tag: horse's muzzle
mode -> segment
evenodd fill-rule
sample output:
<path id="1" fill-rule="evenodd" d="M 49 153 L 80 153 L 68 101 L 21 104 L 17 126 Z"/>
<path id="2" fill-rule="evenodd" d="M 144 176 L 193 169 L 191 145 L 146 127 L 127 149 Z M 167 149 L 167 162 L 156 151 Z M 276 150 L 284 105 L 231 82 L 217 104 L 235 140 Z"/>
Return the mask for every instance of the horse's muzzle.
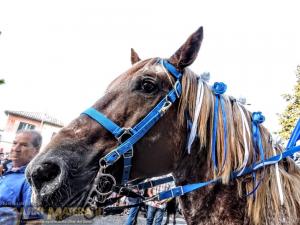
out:
<path id="1" fill-rule="evenodd" d="M 47 198 L 53 194 L 57 190 L 61 187 L 65 177 L 65 171 L 62 161 L 57 159 L 53 160 L 45 159 L 47 160 L 37 163 L 32 163 L 28 165 L 26 172 L 26 176 L 28 180 L 32 187 L 35 196 L 32 200 L 34 201 L 33 204 L 37 205 L 41 202 L 43 198 Z"/>

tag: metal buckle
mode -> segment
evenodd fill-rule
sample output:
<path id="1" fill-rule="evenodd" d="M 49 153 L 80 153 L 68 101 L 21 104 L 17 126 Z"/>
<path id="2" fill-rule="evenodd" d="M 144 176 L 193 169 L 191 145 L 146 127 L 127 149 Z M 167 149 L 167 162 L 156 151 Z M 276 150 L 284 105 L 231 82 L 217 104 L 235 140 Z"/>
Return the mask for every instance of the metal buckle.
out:
<path id="1" fill-rule="evenodd" d="M 131 149 L 123 154 L 123 157 L 126 158 L 132 158 L 133 156 L 133 148 L 131 148 Z"/>
<path id="2" fill-rule="evenodd" d="M 103 159 L 102 157 L 99 161 L 99 164 L 100 168 L 106 169 L 108 166 L 112 164 L 108 164 L 108 163 L 105 158 L 104 156 Z M 119 152 L 117 151 L 113 151 L 107 154 L 109 155 L 106 155 L 107 158 L 107 156 L 111 156 L 110 154 L 115 154 L 117 155 L 115 159 L 114 158 L 114 162 L 118 160 L 121 156 Z"/>
<path id="3" fill-rule="evenodd" d="M 160 112 L 161 115 L 164 115 L 168 109 L 172 106 L 172 102 L 168 100 L 168 96 L 166 96 L 166 101 L 162 107 L 159 112 Z"/>
<path id="4" fill-rule="evenodd" d="M 117 136 L 117 139 L 119 143 L 123 143 L 125 141 L 122 141 L 122 139 L 124 136 L 125 135 L 129 135 L 129 137 L 127 139 L 131 137 L 133 135 L 132 132 L 132 128 L 123 128 L 124 131 L 123 132 L 118 138 Z"/>

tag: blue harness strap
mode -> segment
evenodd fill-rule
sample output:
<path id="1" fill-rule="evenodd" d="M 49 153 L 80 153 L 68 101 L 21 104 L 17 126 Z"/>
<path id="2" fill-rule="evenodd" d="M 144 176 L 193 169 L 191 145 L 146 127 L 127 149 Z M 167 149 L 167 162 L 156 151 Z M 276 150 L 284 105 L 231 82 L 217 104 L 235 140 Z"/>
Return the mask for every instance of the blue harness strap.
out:
<path id="1" fill-rule="evenodd" d="M 147 120 L 143 121 L 142 121 L 138 124 L 139 128 L 140 129 L 133 128 L 134 131 L 135 129 L 135 134 L 133 135 L 115 149 L 102 158 L 104 161 L 108 166 L 113 164 L 116 160 L 118 160 L 120 156 L 127 152 L 132 146 L 146 134 L 150 129 L 164 114 L 164 107 L 162 106 L 165 106 L 169 100 L 165 96 L 158 104 L 148 115 L 150 114 L 152 116 L 146 116 Z M 167 96 L 173 96 L 175 95 L 175 91 L 171 90 Z M 168 105 L 169 108 L 172 105 Z M 169 102 L 173 103 L 172 101 Z"/>
<path id="2" fill-rule="evenodd" d="M 82 113 L 88 116 L 97 122 L 101 125 L 107 130 L 114 135 L 114 137 L 120 141 L 122 135 L 126 132 L 127 132 L 127 129 L 122 128 L 106 117 L 105 115 L 93 108 L 88 108 L 87 110 Z M 124 153 L 123 156 L 124 162 L 123 160 L 124 166 L 122 178 L 122 184 L 124 184 L 128 182 L 131 168 L 131 163 L 133 155 L 133 150 L 132 148 L 127 151 L 129 152 Z M 131 136 L 134 132 L 134 130 L 130 129 L 130 132 Z"/>
<path id="3" fill-rule="evenodd" d="M 293 131 L 286 147 L 288 150 L 291 147 L 295 146 L 297 141 L 300 140 L 300 119 L 299 119 Z"/>
<path id="4" fill-rule="evenodd" d="M 177 85 L 175 85 L 174 89 L 171 90 L 168 94 L 159 104 L 147 114 L 145 118 L 132 128 L 135 133 L 144 127 L 148 122 L 149 121 L 153 119 L 153 117 L 155 117 L 160 116 L 156 114 L 159 112 L 160 112 L 164 105 L 166 105 L 168 100 L 172 103 L 173 103 L 177 100 L 177 96 L 176 93 L 180 93 L 181 95 L 182 89 L 181 85 L 178 81 Z M 176 91 L 175 89 L 176 87 Z"/>
<path id="5" fill-rule="evenodd" d="M 170 182 L 174 181 L 174 180 L 173 176 L 169 176 L 167 177 L 166 177 L 159 179 L 145 182 L 137 184 L 138 185 L 133 185 L 133 188 L 138 188 L 139 190 L 143 190 L 149 188 L 159 185 Z"/>
<path id="6" fill-rule="evenodd" d="M 271 157 L 263 161 L 255 163 L 254 165 L 244 168 L 241 174 L 240 171 L 232 172 L 231 176 L 231 180 L 254 172 L 266 166 L 273 165 L 277 163 L 283 159 L 293 155 L 295 153 L 300 151 L 300 146 L 294 146 L 280 154 Z M 188 184 L 183 186 L 178 186 L 169 190 L 160 193 L 155 196 L 156 199 L 160 201 L 171 198 L 181 196 L 185 194 L 204 187 L 221 181 L 221 177 L 217 177 L 219 178 L 214 179 L 204 182 L 200 182 L 192 184 Z M 171 176 L 160 179 L 137 184 L 131 187 L 137 188 L 140 190 L 146 189 L 152 187 L 169 182 L 174 181 L 174 178 Z M 153 198 L 149 199 L 152 200 Z"/>
<path id="7" fill-rule="evenodd" d="M 123 133 L 124 129 L 120 127 L 111 120 L 109 119 L 103 114 L 95 109 L 91 107 L 84 111 L 82 114 L 84 114 L 88 116 L 99 123 L 101 125 L 107 130 L 110 132 L 117 138 Z"/>
<path id="8" fill-rule="evenodd" d="M 161 64 L 174 76 L 177 80 L 181 79 L 182 75 L 182 73 L 178 71 L 175 67 L 166 60 L 161 59 L 160 61 L 160 65 Z"/>
<path id="9" fill-rule="evenodd" d="M 273 165 L 288 157 L 290 157 L 295 153 L 300 151 L 300 145 L 296 146 L 296 142 L 300 139 L 300 119 L 299 119 L 291 135 L 291 137 L 288 143 L 286 150 L 281 153 L 271 157 L 265 160 L 264 153 L 261 157 L 260 161 L 250 166 L 244 168 L 240 171 L 236 171 L 231 173 L 231 181 L 237 178 L 251 173 L 255 173 L 256 170 L 262 169 L 266 166 Z M 181 196 L 185 194 L 204 187 L 221 181 L 221 177 L 211 180 L 210 181 L 194 183 L 176 187 L 167 191 L 162 192 L 154 197 L 159 201 L 171 198 Z M 253 126 L 257 126 L 256 127 L 253 132 L 256 133 L 255 138 L 253 139 L 254 143 L 257 147 L 262 149 L 259 150 L 262 155 L 263 149 L 260 133 L 257 133 L 259 130 L 259 126 L 265 119 L 261 112 L 254 112 L 252 115 L 252 120 Z M 257 189 L 260 183 L 260 181 L 254 188 L 247 196 L 254 193 Z"/>
<path id="10" fill-rule="evenodd" d="M 274 165 L 279 162 L 283 159 L 290 157 L 295 153 L 300 151 L 300 145 L 296 146 L 296 142 L 300 139 L 300 119 L 299 119 L 291 135 L 291 137 L 288 143 L 286 150 L 281 153 L 271 157 L 267 159 L 261 159 L 260 162 L 254 163 L 253 165 L 243 168 L 241 174 L 241 171 L 236 171 L 231 173 L 231 180 L 254 172 L 265 167 L 265 166 Z M 221 181 L 221 177 L 205 182 L 201 182 L 193 184 L 190 184 L 173 188 L 173 189 L 160 193 L 155 197 L 159 200 L 164 200 L 173 197 L 177 197 L 209 185 Z M 252 116 L 252 120 L 257 126 L 265 120 L 265 117 L 259 112 L 255 112 Z M 256 144 L 260 145 L 261 141 L 257 140 L 262 138 L 259 133 L 256 137 Z M 260 184 L 257 184 L 256 186 L 249 195 L 255 192 Z"/>
<path id="11" fill-rule="evenodd" d="M 145 135 L 150 129 L 165 113 L 170 107 L 180 96 L 182 91 L 181 80 L 182 74 L 171 64 L 165 60 L 160 59 L 159 63 L 164 66 L 171 75 L 174 76 L 176 81 L 174 86 L 169 92 L 139 123 L 132 128 L 130 128 L 131 137 L 130 137 L 109 153 L 99 160 L 102 166 L 107 166 L 111 165 L 117 161 L 122 155 L 124 159 L 124 164 L 122 180 L 122 184 L 126 184 L 128 182 L 132 165 L 131 164 L 132 159 L 133 155 L 133 145 Z M 127 129 L 121 127 L 116 124 L 100 112 L 93 108 L 90 108 L 83 112 L 83 113 L 91 118 L 97 122 L 114 135 L 118 139 L 122 136 Z"/>
<path id="12" fill-rule="evenodd" d="M 293 155 L 295 153 L 300 151 L 300 146 L 295 146 L 285 151 L 280 154 L 273 156 L 263 161 L 256 163 L 252 166 L 246 167 L 243 172 L 239 175 L 240 171 L 233 172 L 231 175 L 231 180 L 243 176 L 247 174 L 252 173 L 264 167 L 264 166 L 273 165 L 286 158 Z M 205 182 L 202 182 L 180 186 L 174 188 L 160 193 L 156 196 L 157 200 L 161 201 L 169 198 L 181 196 L 185 194 L 204 187 L 221 181 L 221 177 Z"/>

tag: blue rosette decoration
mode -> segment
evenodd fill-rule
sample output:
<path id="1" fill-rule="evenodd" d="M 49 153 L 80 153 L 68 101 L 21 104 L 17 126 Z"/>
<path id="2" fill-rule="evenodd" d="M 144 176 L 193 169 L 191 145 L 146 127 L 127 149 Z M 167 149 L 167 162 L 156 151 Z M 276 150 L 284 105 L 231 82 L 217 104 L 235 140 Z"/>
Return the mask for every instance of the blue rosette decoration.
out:
<path id="1" fill-rule="evenodd" d="M 212 87 L 212 90 L 215 95 L 220 95 L 225 93 L 227 89 L 227 85 L 225 83 L 221 82 L 215 82 Z"/>
<path id="2" fill-rule="evenodd" d="M 254 122 L 257 126 L 258 125 L 264 122 L 265 120 L 265 116 L 261 113 L 263 112 L 253 112 L 252 114 L 252 118 L 253 124 Z"/>

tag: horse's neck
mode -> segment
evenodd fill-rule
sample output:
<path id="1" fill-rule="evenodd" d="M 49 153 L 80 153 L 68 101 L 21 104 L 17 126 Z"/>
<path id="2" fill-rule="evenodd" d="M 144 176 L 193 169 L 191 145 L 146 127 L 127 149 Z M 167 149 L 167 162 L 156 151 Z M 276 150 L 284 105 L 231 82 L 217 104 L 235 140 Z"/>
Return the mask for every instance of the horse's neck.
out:
<path id="1" fill-rule="evenodd" d="M 245 214 L 246 212 L 246 198 L 241 199 L 238 195 L 237 187 L 234 181 L 231 185 L 220 185 L 222 184 L 211 185 L 196 191 L 194 191 L 180 198 L 180 203 L 185 217 L 189 225 L 197 225 L 224 224 L 233 225 L 250 224 Z M 207 166 L 207 158 L 204 150 L 201 158 L 195 154 L 193 156 L 193 150 L 190 155 L 185 155 L 178 165 L 176 170 L 173 173 L 177 182 L 177 185 L 183 185 L 198 182 L 204 182 L 209 180 L 209 172 Z"/>
<path id="2" fill-rule="evenodd" d="M 182 207 L 184 215 L 189 225 L 210 225 L 214 224 L 239 225 L 249 225 L 249 220 L 247 216 L 246 206 L 246 202 L 244 199 L 240 199 L 237 194 L 236 186 L 232 185 L 226 186 L 219 184 L 194 192 L 180 198 L 180 203 Z"/>

